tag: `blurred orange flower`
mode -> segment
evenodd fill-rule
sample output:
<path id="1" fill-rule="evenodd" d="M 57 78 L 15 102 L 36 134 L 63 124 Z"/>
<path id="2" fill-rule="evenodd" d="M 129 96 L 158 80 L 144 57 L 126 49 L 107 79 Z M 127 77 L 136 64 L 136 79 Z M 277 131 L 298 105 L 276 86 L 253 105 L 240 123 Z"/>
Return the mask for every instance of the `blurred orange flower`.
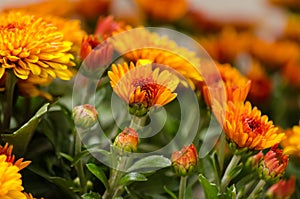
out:
<path id="1" fill-rule="evenodd" d="M 287 129 L 285 132 L 285 136 L 281 143 L 282 147 L 283 146 L 285 154 L 294 155 L 298 157 L 300 157 L 300 122 L 299 120 L 299 125 L 296 125 L 291 128 L 292 129 Z"/>
<path id="2" fill-rule="evenodd" d="M 266 198 L 269 199 L 288 199 L 292 196 L 295 191 L 295 186 L 296 180 L 295 176 L 292 176 L 288 179 L 283 179 L 279 181 L 268 189 L 266 193 Z"/>
<path id="3" fill-rule="evenodd" d="M 194 82 L 198 82 L 203 80 L 202 76 L 198 70 L 200 64 L 200 60 L 195 54 L 195 53 L 185 48 L 177 46 L 177 45 L 174 41 L 170 40 L 166 37 L 161 37 L 156 33 L 152 33 L 145 28 L 141 28 L 131 29 L 132 28 L 127 26 L 125 30 L 121 30 L 119 34 L 115 33 L 112 42 L 117 51 L 118 51 L 124 56 L 131 61 L 135 62 L 139 59 L 147 59 L 152 61 L 153 63 L 163 65 L 172 68 L 178 72 L 186 78 L 185 85 L 187 81 L 194 89 Z"/>
<path id="4" fill-rule="evenodd" d="M 267 76 L 265 69 L 262 66 L 258 61 L 252 61 L 249 70 L 246 75 L 251 81 L 251 85 L 248 97 L 250 101 L 256 104 L 260 104 L 266 102 L 269 98 L 272 92 L 272 83 L 271 79 Z"/>
<path id="5" fill-rule="evenodd" d="M 159 68 L 152 69 L 152 65 L 150 60 L 138 60 L 136 66 L 131 62 L 129 66 L 127 63 L 119 64 L 118 66 L 114 64 L 112 66 L 112 71 L 107 72 L 109 77 L 111 85 L 115 93 L 120 97 L 127 103 L 129 104 L 130 109 L 130 113 L 137 116 L 141 116 L 145 115 L 148 111 L 148 109 L 154 106 L 163 106 L 168 103 L 175 99 L 177 95 L 173 92 L 176 88 L 179 82 L 178 78 L 173 74 L 166 70 L 160 71 Z"/>
<path id="6" fill-rule="evenodd" d="M 75 0 L 77 1 L 73 2 L 75 7 L 75 11 L 80 15 L 89 20 L 97 19 L 99 16 L 104 14 L 107 13 L 108 10 L 111 3 L 111 0 Z"/>
<path id="7" fill-rule="evenodd" d="M 249 80 L 244 76 L 235 68 L 228 64 L 217 64 L 217 67 L 220 73 L 220 75 L 225 86 L 226 92 L 226 97 L 227 101 L 231 101 L 236 102 L 240 101 L 244 102 L 248 94 L 251 84 L 250 80 Z M 203 93 L 204 97 L 205 100 L 208 105 L 211 106 L 212 102 L 210 95 L 208 86 L 213 87 L 215 86 L 215 83 L 218 84 L 220 80 L 211 80 L 214 81 L 218 81 L 216 82 L 211 82 L 209 81 L 205 83 L 209 85 L 204 85 L 202 88 Z"/>
<path id="8" fill-rule="evenodd" d="M 187 11 L 188 7 L 188 3 L 187 0 L 151 0 L 153 1 L 145 0 L 137 0 L 137 2 L 141 9 L 151 18 L 152 18 L 163 21 L 173 21 L 179 19 L 185 15 Z"/>
<path id="9" fill-rule="evenodd" d="M 300 63 L 297 61 L 289 61 L 283 68 L 282 72 L 281 70 L 283 76 L 287 81 L 290 85 L 292 85 L 296 87 L 300 87 L 300 80 L 299 76 L 300 72 Z"/>
<path id="10" fill-rule="evenodd" d="M 261 116 L 261 112 L 256 107 L 252 108 L 251 103 L 247 101 L 246 103 L 240 102 L 233 103 L 230 100 L 225 108 L 217 105 L 213 109 L 215 115 L 222 127 L 229 140 L 230 140 L 236 144 L 241 148 L 246 148 L 254 150 L 262 150 L 271 147 L 280 142 L 284 135 L 284 133 L 279 132 L 278 127 L 274 126 L 272 121 L 269 121 L 266 115 Z"/>

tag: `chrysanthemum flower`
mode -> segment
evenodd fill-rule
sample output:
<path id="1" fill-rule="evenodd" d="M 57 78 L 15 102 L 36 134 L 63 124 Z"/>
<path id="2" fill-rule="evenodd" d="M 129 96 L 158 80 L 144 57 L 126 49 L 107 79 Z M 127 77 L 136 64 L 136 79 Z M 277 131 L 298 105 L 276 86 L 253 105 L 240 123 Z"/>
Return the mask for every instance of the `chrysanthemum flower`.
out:
<path id="1" fill-rule="evenodd" d="M 10 163 L 18 167 L 19 169 L 20 170 L 26 167 L 30 164 L 30 161 L 24 161 L 23 163 L 23 158 L 21 158 L 15 161 L 15 157 L 12 153 L 13 149 L 13 146 L 8 144 L 7 142 L 4 146 L 4 147 L 0 145 L 0 155 L 5 155 L 6 157 L 5 161 Z"/>
<path id="2" fill-rule="evenodd" d="M 32 15 L 13 11 L 8 13 L 2 13 L 0 16 L 0 61 L 1 65 L 0 70 L 0 79 L 4 75 L 5 71 L 12 70 L 19 79 L 28 79 L 31 74 L 31 78 L 40 77 L 45 78 L 49 76 L 53 78 L 57 77 L 64 80 L 69 80 L 74 74 L 70 71 L 70 67 L 75 65 L 72 61 L 73 55 L 69 53 L 73 42 L 63 40 L 63 36 L 62 32 L 58 31 L 56 26 L 46 21 L 42 18 L 39 18 Z"/>
<path id="3" fill-rule="evenodd" d="M 6 155 L 0 155 L 0 198 L 11 199 L 17 199 L 15 198 L 22 199 L 26 199 L 25 195 L 22 192 L 24 188 L 22 186 L 21 174 L 19 172 L 19 168 L 11 163 L 6 161 L 7 158 Z"/>
<path id="4" fill-rule="evenodd" d="M 199 67 L 200 63 L 199 59 L 194 52 L 188 50 L 188 49 L 178 46 L 174 41 L 170 40 L 166 37 L 161 37 L 156 33 L 150 33 L 147 29 L 143 28 L 132 29 L 127 26 L 125 30 L 118 30 L 122 33 L 115 33 L 111 41 L 114 46 L 123 56 L 131 61 L 135 62 L 140 59 L 146 59 L 150 60 L 154 63 L 163 65 L 174 69 L 178 72 L 185 77 L 192 87 L 194 87 L 193 82 L 198 82 L 204 80 L 196 67 Z"/>
<path id="5" fill-rule="evenodd" d="M 226 100 L 236 102 L 240 101 L 244 102 L 246 98 L 250 88 L 251 82 L 244 76 L 235 68 L 228 64 L 217 64 L 217 67 L 220 73 L 222 80 L 221 79 L 213 80 L 214 76 L 210 77 L 213 79 L 205 82 L 206 83 L 202 88 L 204 98 L 207 104 L 211 106 L 212 101 L 210 95 L 209 87 L 216 87 L 216 84 L 219 84 L 219 81 L 223 81 L 226 91 Z M 218 82 L 213 82 L 216 81 Z"/>
<path id="6" fill-rule="evenodd" d="M 80 15 L 83 17 L 84 17 L 89 20 L 97 19 L 97 17 L 104 14 L 108 11 L 111 1 L 112 0 L 78 0 L 75 2 L 72 3 L 75 5 L 75 11 Z"/>
<path id="7" fill-rule="evenodd" d="M 299 14 L 292 14 L 290 15 L 289 15 L 287 20 L 284 32 L 284 36 L 289 38 L 294 39 L 298 41 L 300 41 L 300 28 L 299 26 L 300 18 Z M 300 8 L 300 3 L 299 6 Z"/>
<path id="8" fill-rule="evenodd" d="M 230 141 L 234 143 L 240 148 L 245 149 L 260 150 L 265 149 L 271 147 L 280 142 L 284 135 L 283 133 L 279 132 L 278 127 L 274 126 L 272 121 L 269 121 L 267 116 L 265 115 L 262 116 L 260 111 L 256 107 L 252 108 L 250 102 L 236 102 L 234 103 L 230 101 L 225 108 L 216 106 L 213 109 L 215 115 L 222 126 L 225 133 Z"/>
<path id="9" fill-rule="evenodd" d="M 173 74 L 166 70 L 162 71 L 158 68 L 153 70 L 152 67 L 151 61 L 147 60 L 139 60 L 135 66 L 132 62 L 128 65 L 127 63 L 112 66 L 112 71 L 107 72 L 109 77 L 111 85 L 115 93 L 120 97 L 127 103 L 129 104 L 130 109 L 129 109 L 131 113 L 137 116 L 141 116 L 145 115 L 148 111 L 148 109 L 154 106 L 163 106 L 168 103 L 175 99 L 177 95 L 173 92 L 176 88 L 180 80 Z"/>
<path id="10" fill-rule="evenodd" d="M 285 154 L 294 155 L 298 157 L 300 157 L 300 123 L 299 121 L 299 125 L 294 125 L 292 129 L 287 129 L 285 132 L 285 136 L 281 143 L 284 149 L 284 152 Z"/>
<path id="11" fill-rule="evenodd" d="M 124 151 L 130 152 L 134 152 L 137 151 L 138 139 L 138 134 L 136 130 L 132 128 L 127 127 L 115 138 L 114 145 L 116 146 L 120 149 Z"/>
<path id="12" fill-rule="evenodd" d="M 187 11 L 188 6 L 188 2 L 185 0 L 154 0 L 150 1 L 146 0 L 137 0 L 138 5 L 150 16 L 148 17 L 154 18 L 159 20 L 172 21 L 181 18 Z"/>

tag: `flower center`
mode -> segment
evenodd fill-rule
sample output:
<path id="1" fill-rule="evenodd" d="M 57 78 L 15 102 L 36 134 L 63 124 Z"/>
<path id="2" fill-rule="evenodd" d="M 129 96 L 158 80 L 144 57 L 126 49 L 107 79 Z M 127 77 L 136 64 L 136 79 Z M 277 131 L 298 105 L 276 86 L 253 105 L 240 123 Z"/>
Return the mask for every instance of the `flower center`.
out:
<path id="1" fill-rule="evenodd" d="M 257 120 L 254 118 L 250 118 L 246 116 L 242 117 L 242 119 L 243 127 L 244 131 L 248 133 L 253 132 L 257 134 L 262 134 L 262 129 L 261 122 Z"/>

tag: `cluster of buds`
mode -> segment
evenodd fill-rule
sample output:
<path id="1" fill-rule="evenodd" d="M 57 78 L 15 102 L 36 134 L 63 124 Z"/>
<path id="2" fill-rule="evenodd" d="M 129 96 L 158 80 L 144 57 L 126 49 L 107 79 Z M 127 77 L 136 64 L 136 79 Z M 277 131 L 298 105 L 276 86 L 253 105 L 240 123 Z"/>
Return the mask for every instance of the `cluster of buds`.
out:
<path id="1" fill-rule="evenodd" d="M 284 173 L 288 164 L 288 156 L 283 154 L 283 151 L 280 149 L 278 149 L 278 144 L 276 144 L 263 156 L 257 156 L 260 157 L 258 168 L 260 178 L 265 180 L 269 182 L 273 182 L 273 183 L 279 180 L 279 179 Z"/>
<path id="2" fill-rule="evenodd" d="M 94 106 L 93 106 L 89 104 L 85 104 L 83 105 L 77 106 L 73 108 L 73 114 L 74 122 L 76 127 L 84 129 L 93 127 L 98 121 L 98 113 Z"/>
<path id="3" fill-rule="evenodd" d="M 173 167 L 177 175 L 182 176 L 186 176 L 192 173 L 195 169 L 197 165 L 198 161 L 198 155 L 195 147 L 194 144 L 192 144 L 188 146 L 184 146 L 180 151 L 175 151 L 172 155 L 171 159 Z"/>
<path id="4" fill-rule="evenodd" d="M 137 151 L 138 139 L 138 134 L 136 130 L 132 128 L 128 127 L 127 127 L 115 138 L 114 145 L 123 151 L 129 152 L 133 152 Z"/>

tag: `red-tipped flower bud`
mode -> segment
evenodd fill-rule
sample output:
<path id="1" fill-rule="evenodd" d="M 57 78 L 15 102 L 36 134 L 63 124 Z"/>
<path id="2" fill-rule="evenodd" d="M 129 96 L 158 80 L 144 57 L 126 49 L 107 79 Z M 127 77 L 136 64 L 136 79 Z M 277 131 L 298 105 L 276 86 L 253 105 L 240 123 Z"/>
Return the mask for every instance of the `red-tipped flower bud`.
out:
<path id="1" fill-rule="evenodd" d="M 268 151 L 261 161 L 259 167 L 260 176 L 261 178 L 266 180 L 267 181 L 276 182 L 284 173 L 288 164 L 288 157 L 287 155 L 283 155 L 283 151 L 280 149 L 278 149 L 278 144 L 276 144 Z"/>
<path id="2" fill-rule="evenodd" d="M 277 183 L 273 185 L 267 190 L 266 194 L 266 198 L 271 199 L 289 199 L 295 191 L 295 176 L 291 176 L 289 180 L 281 180 L 277 182 Z"/>
<path id="3" fill-rule="evenodd" d="M 188 175 L 193 172 L 198 162 L 198 155 L 195 147 L 194 144 L 192 144 L 188 146 L 184 146 L 180 151 L 176 151 L 172 154 L 171 161 L 177 175 L 184 176 Z"/>
<path id="4" fill-rule="evenodd" d="M 115 138 L 114 145 L 115 146 L 119 148 L 124 151 L 130 152 L 134 152 L 137 151 L 138 139 L 138 134 L 135 129 L 127 127 Z"/>
<path id="5" fill-rule="evenodd" d="M 93 106 L 89 104 L 85 104 L 83 105 L 77 106 L 73 108 L 73 115 L 75 126 L 83 129 L 92 127 L 93 126 L 97 123 L 98 119 L 97 120 L 98 115 L 97 111 L 94 106 Z"/>

